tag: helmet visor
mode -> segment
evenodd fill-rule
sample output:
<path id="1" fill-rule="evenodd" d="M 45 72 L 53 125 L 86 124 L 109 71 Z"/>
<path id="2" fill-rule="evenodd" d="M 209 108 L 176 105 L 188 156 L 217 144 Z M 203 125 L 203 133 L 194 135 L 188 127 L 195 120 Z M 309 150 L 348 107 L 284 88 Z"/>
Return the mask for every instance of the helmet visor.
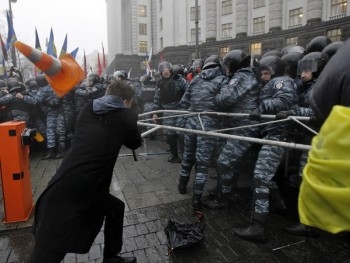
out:
<path id="1" fill-rule="evenodd" d="M 301 75 L 303 71 L 307 71 L 316 72 L 317 70 L 317 60 L 313 59 L 308 59 L 306 60 L 300 60 L 298 63 L 298 67 L 297 74 L 300 75 Z"/>

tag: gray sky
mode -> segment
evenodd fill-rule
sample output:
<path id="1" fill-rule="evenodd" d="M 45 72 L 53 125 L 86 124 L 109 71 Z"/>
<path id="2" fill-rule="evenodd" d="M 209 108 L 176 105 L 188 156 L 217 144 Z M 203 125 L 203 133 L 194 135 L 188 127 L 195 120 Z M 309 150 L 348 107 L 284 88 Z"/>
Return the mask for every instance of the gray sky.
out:
<path id="1" fill-rule="evenodd" d="M 67 40 L 67 51 L 70 52 L 79 46 L 78 57 L 83 56 L 84 48 L 87 55 L 96 50 L 102 54 L 102 42 L 106 54 L 108 53 L 107 46 L 106 4 L 104 0 L 17 0 L 17 3 L 11 3 L 14 18 L 13 19 L 14 29 L 18 40 L 23 42 L 35 48 L 35 26 L 37 29 L 42 50 L 46 53 L 46 45 L 45 47 L 46 38 L 49 39 L 51 26 L 53 30 L 55 46 L 58 54 L 60 53 L 66 33 L 68 35 Z M 8 36 L 3 34 L 7 31 L 7 26 L 5 10 L 9 8 L 9 0 L 0 0 L 0 32 L 3 38 Z"/>

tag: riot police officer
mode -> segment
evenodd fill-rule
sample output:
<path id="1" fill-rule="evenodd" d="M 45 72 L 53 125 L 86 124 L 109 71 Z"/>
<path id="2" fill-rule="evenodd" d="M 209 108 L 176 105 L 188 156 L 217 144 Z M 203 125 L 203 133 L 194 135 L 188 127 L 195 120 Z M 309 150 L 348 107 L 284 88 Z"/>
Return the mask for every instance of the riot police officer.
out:
<path id="1" fill-rule="evenodd" d="M 158 110 L 162 109 L 169 110 L 179 110 L 179 103 L 184 93 L 188 86 L 188 84 L 184 78 L 173 78 L 173 68 L 171 63 L 166 61 L 162 61 L 158 66 L 158 70 L 162 78 L 157 82 L 157 86 L 153 102 L 153 110 Z M 168 162 L 178 163 L 181 162 L 178 155 L 178 135 L 176 131 L 168 129 L 167 128 L 165 132 L 170 148 L 171 156 L 169 157 Z M 172 113 L 164 113 L 163 125 L 170 126 L 176 126 L 177 117 L 171 117 L 176 114 Z M 152 116 L 154 122 L 157 123 L 157 113 Z"/>

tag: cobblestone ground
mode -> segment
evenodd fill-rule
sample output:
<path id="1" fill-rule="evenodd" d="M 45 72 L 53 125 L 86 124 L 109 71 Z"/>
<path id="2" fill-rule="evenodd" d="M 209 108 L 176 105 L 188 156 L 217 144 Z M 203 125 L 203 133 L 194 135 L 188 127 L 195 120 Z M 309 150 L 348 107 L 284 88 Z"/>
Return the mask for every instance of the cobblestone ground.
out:
<path id="1" fill-rule="evenodd" d="M 347 235 L 331 235 L 319 230 L 320 238 L 302 237 L 291 236 L 283 231 L 283 227 L 289 225 L 295 221 L 295 211 L 291 208 L 284 214 L 271 214 L 267 221 L 267 231 L 269 239 L 266 243 L 251 242 L 240 239 L 233 232 L 233 228 L 250 224 L 250 205 L 251 193 L 248 184 L 241 180 L 235 193 L 231 195 L 232 205 L 229 209 L 209 210 L 204 210 L 204 241 L 193 247 L 181 250 L 175 249 L 173 254 L 168 255 L 169 246 L 167 237 L 164 231 L 168 219 L 175 219 L 181 222 L 193 222 L 191 198 L 193 175 L 189 184 L 187 194 L 181 196 L 177 191 L 177 182 L 180 164 L 171 164 L 166 161 L 169 155 L 165 150 L 166 146 L 161 137 L 154 141 L 145 140 L 143 147 L 137 150 L 138 156 L 138 161 L 134 162 L 130 150 L 124 149 L 116 164 L 111 187 L 111 192 L 126 203 L 126 210 L 124 222 L 124 246 L 121 255 L 128 256 L 136 256 L 138 263 L 172 262 L 189 263 L 254 262 L 335 262 L 350 252 Z M 34 239 L 29 231 L 33 219 L 31 215 L 29 220 L 25 222 L 6 224 L 0 223 L 0 263 L 21 262 L 26 262 Z M 31 170 L 34 203 L 58 167 L 60 160 L 40 160 L 40 154 L 31 154 Z M 103 233 L 101 230 L 88 254 L 81 255 L 69 254 L 64 259 L 64 263 L 71 263 L 81 262 L 98 263 L 102 262 L 103 240 Z M 205 189 L 215 186 L 215 180 L 209 179 Z M 3 199 L 1 201 L 0 216 L 4 215 Z M 210 171 L 212 177 L 215 173 L 212 167 Z"/>

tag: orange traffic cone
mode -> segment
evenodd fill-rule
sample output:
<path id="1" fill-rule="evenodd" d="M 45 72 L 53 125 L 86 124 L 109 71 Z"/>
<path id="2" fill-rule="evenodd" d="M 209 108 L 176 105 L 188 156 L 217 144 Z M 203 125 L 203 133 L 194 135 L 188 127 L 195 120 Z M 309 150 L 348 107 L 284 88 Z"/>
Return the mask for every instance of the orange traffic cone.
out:
<path id="1" fill-rule="evenodd" d="M 15 47 L 33 63 L 38 68 L 45 73 L 46 78 L 53 89 L 57 96 L 62 97 L 76 86 L 84 77 L 84 72 L 71 55 L 67 54 L 58 59 L 55 58 L 37 49 L 35 49 L 19 41 L 15 41 Z"/>

